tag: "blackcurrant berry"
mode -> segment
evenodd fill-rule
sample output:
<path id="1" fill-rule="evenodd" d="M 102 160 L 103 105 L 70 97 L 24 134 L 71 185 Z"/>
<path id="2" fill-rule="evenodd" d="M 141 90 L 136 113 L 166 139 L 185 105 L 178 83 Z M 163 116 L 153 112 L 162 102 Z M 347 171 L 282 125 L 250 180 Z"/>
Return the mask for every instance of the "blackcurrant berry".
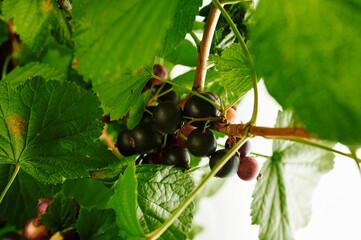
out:
<path id="1" fill-rule="evenodd" d="M 141 123 L 136 127 L 132 130 L 131 135 L 130 142 L 134 149 L 137 153 L 146 154 L 155 151 L 161 143 L 161 138 L 158 133 L 154 125 L 150 123 Z"/>
<path id="2" fill-rule="evenodd" d="M 241 146 L 242 147 L 238 149 L 238 153 L 241 159 L 242 158 L 246 156 L 249 155 L 251 149 L 251 145 L 249 141 L 247 141 Z M 228 149 L 229 149 L 237 142 L 235 141 L 234 141 L 230 143 L 229 139 L 228 138 L 225 144 L 225 148 Z M 239 139 L 240 138 L 236 139 L 239 140 Z"/>
<path id="3" fill-rule="evenodd" d="M 161 95 L 162 96 L 158 97 L 158 100 L 163 102 L 164 101 L 168 101 L 177 102 L 181 99 L 180 98 L 172 89 L 171 91 L 166 93 L 167 94 Z M 160 94 L 162 94 L 172 88 L 172 85 L 167 83 L 163 86 L 163 87 L 161 91 L 160 90 Z"/>
<path id="4" fill-rule="evenodd" d="M 50 198 L 44 198 L 46 199 L 42 198 L 44 199 L 39 199 L 39 203 L 38 203 L 36 211 L 37 211 L 37 215 L 40 215 L 45 214 L 46 211 L 49 205 L 52 201 L 54 199 Z"/>
<path id="5" fill-rule="evenodd" d="M 188 151 L 193 155 L 199 157 L 204 157 L 211 156 L 216 150 L 217 146 L 217 142 L 214 134 L 209 129 L 205 129 L 204 133 L 202 128 L 198 128 L 191 132 L 188 137 L 187 142 Z"/>
<path id="6" fill-rule="evenodd" d="M 153 118 L 154 124 L 158 130 L 164 133 L 170 134 L 174 133 L 182 127 L 184 121 L 183 118 L 183 112 L 182 110 L 176 103 L 167 101 L 168 102 L 163 102 L 158 105 L 154 110 L 153 114 Z"/>
<path id="7" fill-rule="evenodd" d="M 161 78 L 166 79 L 168 78 L 168 74 L 166 69 L 162 66 L 158 64 L 157 64 L 153 66 L 153 74 Z M 163 81 L 160 80 L 155 78 L 151 78 L 149 81 L 153 84 L 155 85 L 159 85 L 163 84 Z"/>
<path id="8" fill-rule="evenodd" d="M 165 152 L 164 160 L 164 164 L 169 165 L 174 165 L 178 167 L 187 168 L 189 167 L 190 161 L 190 157 L 187 151 L 180 147 L 172 147 Z"/>
<path id="9" fill-rule="evenodd" d="M 195 95 L 194 95 L 185 103 L 184 108 L 184 115 L 188 117 L 199 118 L 215 117 L 219 115 L 219 112 L 215 106 L 214 106 L 209 102 Z M 202 95 L 214 102 L 218 102 L 217 101 L 211 94 L 207 93 L 202 93 Z M 197 121 L 193 123 L 191 124 L 199 127 L 204 126 L 205 122 L 206 121 Z"/>
<path id="10" fill-rule="evenodd" d="M 155 106 L 148 106 L 150 107 L 146 107 L 146 110 L 148 111 L 144 111 L 141 121 L 142 122 L 154 123 L 153 122 L 153 118 L 152 114 L 149 113 L 149 112 L 153 113 L 153 112 L 155 108 Z"/>
<path id="11" fill-rule="evenodd" d="M 224 178 L 229 177 L 237 173 L 240 163 L 239 158 L 235 155 L 233 155 L 228 161 L 220 170 L 216 175 L 218 177 Z M 228 151 L 227 149 L 223 149 L 217 151 L 211 156 L 209 164 L 211 169 L 213 169 L 216 165 L 218 161 L 222 159 L 222 158 Z"/>
<path id="12" fill-rule="evenodd" d="M 257 161 L 253 158 L 249 157 L 242 157 L 240 163 L 239 168 L 237 172 L 238 176 L 243 180 L 248 181 L 254 179 L 258 174 L 258 165 Z"/>
<path id="13" fill-rule="evenodd" d="M 117 140 L 116 145 L 120 153 L 125 156 L 130 156 L 136 153 L 134 149 L 131 145 L 130 141 L 131 131 L 127 129 L 119 133 Z"/>
<path id="14" fill-rule="evenodd" d="M 161 164 L 163 163 L 163 159 L 161 155 L 158 153 L 152 153 L 148 154 L 143 158 L 142 163 L 143 164 Z"/>
<path id="15" fill-rule="evenodd" d="M 27 239 L 30 240 L 46 240 L 50 239 L 51 235 L 52 235 L 49 229 L 46 228 L 41 222 L 41 221 L 40 217 L 33 217 L 35 218 L 31 218 L 26 224 L 24 233 Z"/>

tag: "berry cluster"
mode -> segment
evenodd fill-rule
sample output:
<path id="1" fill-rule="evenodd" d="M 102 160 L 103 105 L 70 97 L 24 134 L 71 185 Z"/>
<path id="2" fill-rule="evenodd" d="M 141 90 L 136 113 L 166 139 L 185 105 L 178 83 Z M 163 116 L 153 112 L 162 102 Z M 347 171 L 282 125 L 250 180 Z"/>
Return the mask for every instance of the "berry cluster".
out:
<path id="1" fill-rule="evenodd" d="M 238 159 L 238 163 L 239 165 L 236 171 L 239 178 L 245 181 L 248 181 L 254 179 L 258 174 L 258 169 L 259 169 L 257 161 L 253 158 L 248 156 L 250 152 L 251 146 L 250 148 L 250 144 L 247 140 L 238 150 L 236 154 Z M 235 143 L 237 141 L 232 141 L 228 138 L 225 144 L 226 149 L 230 149 Z"/>
<path id="2" fill-rule="evenodd" d="M 189 153 L 197 157 L 210 157 L 209 165 L 212 169 L 223 156 L 227 153 L 228 149 L 225 149 L 216 151 L 217 147 L 216 137 L 209 128 L 213 124 L 213 120 L 217 120 L 220 114 L 219 110 L 210 102 L 219 103 L 218 96 L 212 93 L 202 93 L 203 98 L 195 95 L 191 96 L 185 103 L 183 109 L 180 107 L 179 98 L 172 89 L 171 84 L 165 84 L 160 80 L 152 78 L 148 81 L 153 85 L 161 88 L 158 92 L 164 91 L 165 94 L 158 98 L 156 102 L 151 102 L 152 106 L 148 106 L 145 111 L 142 118 L 141 123 L 132 130 L 126 129 L 119 134 L 116 144 L 120 153 L 125 156 L 129 156 L 135 154 L 141 154 L 135 163 L 140 164 L 160 164 L 173 165 L 184 168 L 189 168 L 190 161 L 190 157 Z M 239 155 L 234 155 L 227 163 L 217 174 L 218 177 L 228 177 L 238 172 L 241 179 L 246 180 L 252 179 L 259 169 L 255 160 L 246 156 L 249 152 L 249 145 L 247 141 L 239 151 Z M 168 74 L 164 68 L 158 64 L 153 67 L 153 73 L 158 76 L 166 78 Z M 231 141 L 226 147 L 230 148 Z M 203 99 L 208 98 L 210 101 Z"/>

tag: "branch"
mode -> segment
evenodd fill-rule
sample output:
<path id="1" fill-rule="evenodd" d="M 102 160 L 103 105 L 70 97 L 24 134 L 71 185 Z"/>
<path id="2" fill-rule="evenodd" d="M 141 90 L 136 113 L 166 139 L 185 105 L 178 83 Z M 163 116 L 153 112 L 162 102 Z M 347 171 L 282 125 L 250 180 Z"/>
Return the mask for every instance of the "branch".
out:
<path id="1" fill-rule="evenodd" d="M 254 104 L 253 111 L 251 119 L 247 124 L 247 125 L 251 125 L 255 124 L 257 118 L 258 108 L 258 97 L 257 80 L 257 76 L 255 71 L 254 64 L 252 58 L 244 41 L 242 36 L 234 23 L 229 15 L 218 0 L 212 0 L 213 4 L 218 8 L 236 36 L 239 41 L 241 45 L 250 69 L 252 77 L 254 93 Z"/>
<path id="2" fill-rule="evenodd" d="M 206 23 L 204 32 L 202 40 L 198 49 L 198 60 L 193 87 L 194 90 L 198 92 L 202 92 L 204 88 L 204 86 L 207 68 L 206 70 L 206 64 L 208 59 L 212 41 L 215 29 L 220 15 L 220 11 L 213 5 L 212 6 L 210 12 L 208 16 L 208 19 Z"/>
<path id="3" fill-rule="evenodd" d="M 301 128 L 288 127 L 282 128 L 271 128 L 267 127 L 251 126 L 248 132 L 253 136 L 260 136 L 266 138 L 273 139 L 286 138 L 290 140 L 305 139 L 315 140 L 318 139 L 309 134 L 305 129 Z M 215 122 L 212 129 L 226 134 L 230 136 L 237 137 L 242 137 L 246 131 L 245 126 L 247 124 L 232 124 Z"/>

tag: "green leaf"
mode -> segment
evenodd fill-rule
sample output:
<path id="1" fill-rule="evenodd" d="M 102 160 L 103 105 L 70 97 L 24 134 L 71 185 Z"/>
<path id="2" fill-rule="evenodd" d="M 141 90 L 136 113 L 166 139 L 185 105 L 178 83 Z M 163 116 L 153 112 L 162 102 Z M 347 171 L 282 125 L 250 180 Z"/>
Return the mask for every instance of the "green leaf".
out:
<path id="1" fill-rule="evenodd" d="M 120 75 L 116 81 L 106 82 L 94 86 L 94 90 L 99 94 L 99 99 L 100 99 L 105 112 L 105 113 L 110 114 L 111 120 L 116 120 L 121 118 L 126 115 L 128 111 L 136 105 L 141 97 L 141 92 L 147 81 L 151 78 L 151 74 L 147 70 L 143 70 L 144 73 L 125 73 Z"/>
<path id="2" fill-rule="evenodd" d="M 257 183 L 253 195 L 253 200 L 251 208 L 252 223 L 260 225 L 259 238 L 269 240 L 294 239 L 294 234 L 296 230 L 307 225 L 310 219 L 311 211 L 312 194 L 322 175 L 333 169 L 333 163 L 334 153 L 298 143 L 280 140 L 275 140 L 273 144 L 273 156 L 265 162 L 261 170 L 262 177 Z M 290 120 L 290 114 L 282 113 L 278 117 L 278 123 L 285 122 L 285 120 Z"/>
<path id="3" fill-rule="evenodd" d="M 1 20 L 0 21 L 0 45 L 9 39 L 9 35 L 8 24 Z"/>
<path id="4" fill-rule="evenodd" d="M 117 81 L 121 73 L 128 69 L 135 70 L 139 69 L 145 65 L 153 63 L 156 51 L 159 47 L 165 34 L 166 29 L 171 23 L 172 17 L 175 13 L 175 8 L 177 1 L 140 0 L 130 1 L 114 1 L 110 0 L 102 1 L 80 0 L 73 0 L 73 16 L 76 23 L 74 31 L 75 55 L 79 65 L 79 72 L 96 83 L 105 82 L 113 82 Z"/>
<path id="5" fill-rule="evenodd" d="M 259 77 L 263 77 L 267 88 L 273 97 L 281 104 L 284 109 L 292 109 L 300 120 L 310 132 L 321 138 L 348 144 L 361 144 L 361 86 L 359 81 L 361 56 L 361 44 L 361 5 L 359 1 L 340 1 L 308 0 L 302 4 L 295 0 L 288 0 L 281 3 L 261 0 L 258 5 L 254 15 L 255 24 L 253 28 L 251 53 L 253 52 L 256 70 L 259 71 Z"/>
<path id="6" fill-rule="evenodd" d="M 32 217 L 36 216 L 36 209 L 38 202 L 38 198 L 46 198 L 50 197 L 61 189 L 61 185 L 56 185 L 44 184 L 39 182 L 28 174 L 20 169 L 18 174 L 12 185 L 6 194 L 0 206 L 0 218 L 5 220 L 9 223 L 13 225 L 18 229 L 24 228 L 26 222 Z M 0 164 L 0 191 L 4 191 L 3 190 L 11 177 L 14 171 L 15 165 L 8 165 Z"/>
<path id="7" fill-rule="evenodd" d="M 174 78 L 173 81 L 183 86 L 183 87 L 187 87 L 188 89 L 192 89 L 193 84 L 195 76 L 195 70 L 191 70 L 187 72 Z M 189 93 L 189 91 L 186 91 L 182 88 L 176 87 L 178 86 L 173 86 L 173 90 L 175 91 L 177 95 L 181 95 L 185 93 Z"/>
<path id="8" fill-rule="evenodd" d="M 64 80 L 64 74 L 61 73 L 52 67 L 47 64 L 36 62 L 32 62 L 22 66 L 18 66 L 15 68 L 8 74 L 7 73 L 6 77 L 2 80 L 10 82 L 11 86 L 15 86 L 20 83 L 23 83 L 30 78 L 34 77 L 35 76 L 41 76 L 45 78 L 45 79 Z"/>
<path id="9" fill-rule="evenodd" d="M 176 65 L 177 64 L 193 67 L 197 66 L 198 52 L 196 46 L 193 45 L 189 40 L 185 39 L 184 39 L 177 47 L 166 56 L 164 58 L 168 61 Z"/>
<path id="10" fill-rule="evenodd" d="M 130 109 L 129 113 L 129 117 L 127 123 L 127 125 L 128 129 L 132 129 L 137 126 L 140 122 L 142 118 L 143 112 L 144 114 L 144 109 L 149 99 L 151 91 L 146 91 L 142 93 L 139 99 L 137 104 Z"/>
<path id="11" fill-rule="evenodd" d="M 55 0 L 4 0 L 2 6 L 3 13 L 6 18 L 13 18 L 16 31 L 20 36 L 21 40 L 26 44 L 30 46 L 33 51 L 38 55 L 40 54 L 50 35 L 54 34 L 59 42 L 71 44 L 71 32 L 63 14 L 60 9 L 59 9 Z"/>
<path id="12" fill-rule="evenodd" d="M 246 94 L 253 86 L 252 78 L 251 73 L 246 60 L 244 56 L 244 53 L 240 44 L 236 43 L 231 45 L 231 46 L 222 52 L 222 56 L 210 55 L 210 61 L 215 63 L 215 67 L 219 74 L 220 80 L 219 84 L 224 87 L 228 96 L 229 101 L 232 103 L 236 102 L 239 98 Z"/>
<path id="13" fill-rule="evenodd" d="M 106 240 L 121 239 L 118 237 L 119 227 L 115 224 L 116 220 L 115 212 L 111 209 L 102 210 L 95 208 L 89 209 L 82 208 L 80 211 L 79 218 L 77 224 L 77 230 L 79 234 L 81 240 L 88 240 L 93 239 L 102 240 Z"/>
<path id="14" fill-rule="evenodd" d="M 107 208 L 113 208 L 116 214 L 116 220 L 119 227 L 122 232 L 126 235 L 132 236 L 136 236 L 140 237 L 144 235 L 143 231 L 138 220 L 137 211 L 137 180 L 135 176 L 135 165 L 130 166 L 125 170 L 124 175 L 120 175 L 119 179 L 114 188 L 114 193 L 112 197 L 108 203 Z"/>
<path id="15" fill-rule="evenodd" d="M 160 226 L 164 221 L 168 219 L 177 208 L 186 198 L 194 188 L 194 184 L 190 175 L 183 172 L 181 169 L 169 166 L 159 165 L 141 165 L 137 167 L 138 191 L 138 202 L 141 213 L 140 222 L 145 232 L 151 232 Z M 187 233 L 191 230 L 193 215 L 194 205 L 192 202 L 180 216 L 163 234 L 159 239 L 169 240 L 172 239 L 186 239 Z"/>
<path id="16" fill-rule="evenodd" d="M 186 34 L 191 31 L 195 20 L 196 15 L 197 15 L 202 4 L 202 0 L 195 0 L 191 1 L 187 0 L 178 0 L 176 8 L 174 15 L 173 23 L 166 33 L 163 45 L 164 46 L 163 51 L 163 57 L 173 52 L 183 40 Z"/>
<path id="17" fill-rule="evenodd" d="M 41 77 L 34 77 L 13 90 L 7 82 L 0 82 L 0 164 L 19 164 L 21 169 L 41 182 L 56 183 L 62 182 L 67 178 L 89 177 L 89 170 L 103 167 L 110 164 L 113 160 L 113 155 L 98 138 L 102 130 L 102 125 L 98 120 L 102 115 L 97 97 L 91 93 L 79 88 L 74 83 L 53 81 L 46 81 Z"/>
<path id="18" fill-rule="evenodd" d="M 77 219 L 78 211 L 77 207 L 74 201 L 68 197 L 67 197 L 61 192 L 60 192 L 54 196 L 52 201 L 49 205 L 45 214 L 41 215 L 41 219 L 43 224 L 53 233 L 66 229 L 70 227 L 75 227 Z"/>
<path id="19" fill-rule="evenodd" d="M 102 181 L 96 179 L 86 178 L 81 179 L 76 179 L 66 180 L 63 185 L 63 190 L 62 188 L 64 194 L 69 197 L 73 197 L 78 204 L 82 206 L 88 207 L 92 207 L 94 206 L 98 208 L 104 208 L 109 200 L 113 193 L 113 192 L 110 188 L 106 187 Z"/>
<path id="20" fill-rule="evenodd" d="M 21 51 L 21 53 L 18 59 L 18 65 L 21 66 L 25 65 L 31 62 L 37 62 L 47 64 L 61 73 L 64 74 L 65 78 L 67 77 L 67 73 L 69 68 L 70 68 L 71 62 L 73 58 L 73 49 L 59 43 L 53 38 L 55 37 L 50 37 L 44 47 L 43 52 L 39 55 L 35 54 L 27 45 L 24 45 Z M 72 80 L 70 76 L 67 79 Z"/>

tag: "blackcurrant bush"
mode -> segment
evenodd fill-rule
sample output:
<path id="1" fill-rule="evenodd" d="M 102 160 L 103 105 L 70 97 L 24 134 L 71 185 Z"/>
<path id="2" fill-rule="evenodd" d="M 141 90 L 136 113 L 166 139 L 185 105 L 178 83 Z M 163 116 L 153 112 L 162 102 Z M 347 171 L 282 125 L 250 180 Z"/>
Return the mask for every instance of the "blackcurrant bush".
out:
<path id="1" fill-rule="evenodd" d="M 253 158 L 249 157 L 242 157 L 240 163 L 239 168 L 237 172 L 238 176 L 243 180 L 248 181 L 254 179 L 258 174 L 258 165 L 257 161 Z"/>
<path id="2" fill-rule="evenodd" d="M 249 141 L 247 141 L 241 146 L 242 147 L 238 149 L 238 153 L 241 159 L 242 158 L 246 156 L 249 155 L 251 149 L 251 145 Z M 225 148 L 228 149 L 229 149 L 237 142 L 235 141 L 234 141 L 230 143 L 229 139 L 228 138 L 225 144 Z M 240 138 L 236 139 L 239 140 L 239 139 Z"/>
<path id="3" fill-rule="evenodd" d="M 209 102 L 195 95 L 194 95 L 185 103 L 184 108 L 184 115 L 188 117 L 199 118 L 215 117 L 219 115 L 219 112 L 216 107 Z M 202 93 L 202 95 L 214 102 L 218 102 L 217 101 L 214 96 L 209 93 Z M 200 127 L 205 125 L 205 121 L 197 121 L 192 123 L 192 125 Z"/>
<path id="4" fill-rule="evenodd" d="M 162 66 L 158 64 L 157 64 L 153 66 L 153 74 L 161 78 L 166 79 L 168 78 L 168 74 L 166 69 Z M 151 83 L 155 85 L 159 85 L 163 84 L 163 81 L 160 80 L 155 78 L 151 78 L 150 81 Z"/>
<path id="5" fill-rule="evenodd" d="M 145 154 L 150 153 L 154 151 L 158 148 L 161 143 L 161 138 L 158 133 L 154 125 L 150 123 L 141 123 L 136 127 L 132 130 L 131 135 L 130 142 L 134 149 L 137 153 Z"/>
<path id="6" fill-rule="evenodd" d="M 167 101 L 178 102 L 180 99 L 180 97 L 172 90 L 166 93 L 167 94 L 162 95 L 159 97 L 158 98 L 159 101 Z M 172 88 L 172 85 L 167 83 L 163 86 L 163 87 L 159 94 L 161 94 L 165 93 L 167 91 Z"/>
<path id="7" fill-rule="evenodd" d="M 148 154 L 143 158 L 142 163 L 143 164 L 161 164 L 163 163 L 163 159 L 161 155 L 158 153 L 152 153 Z"/>
<path id="8" fill-rule="evenodd" d="M 43 199 L 39 199 L 39 203 L 38 203 L 36 211 L 37 211 L 37 215 L 40 215 L 45 214 L 46 211 L 49 205 L 52 201 L 54 199 L 50 198 L 41 198 Z"/>
<path id="9" fill-rule="evenodd" d="M 205 129 L 204 133 L 202 128 L 197 128 L 199 129 L 196 129 L 190 133 L 187 139 L 187 143 L 188 151 L 193 155 L 199 157 L 204 157 L 211 156 L 216 150 L 217 146 L 217 142 L 214 134 L 209 129 Z"/>
<path id="10" fill-rule="evenodd" d="M 119 133 L 117 140 L 116 145 L 120 153 L 125 156 L 130 156 L 136 153 L 130 142 L 131 131 L 127 129 Z"/>
<path id="11" fill-rule="evenodd" d="M 190 157 L 187 151 L 180 147 L 173 147 L 167 150 L 166 150 L 164 158 L 164 164 L 169 165 L 174 165 L 178 167 L 187 168 L 189 167 L 190 161 Z"/>
<path id="12" fill-rule="evenodd" d="M 0 236 L 0 240 L 28 240 L 25 237 L 16 232 L 8 232 Z"/>
<path id="13" fill-rule="evenodd" d="M 153 114 L 153 118 L 154 124 L 158 130 L 164 133 L 170 134 L 174 133 L 182 127 L 184 121 L 183 118 L 183 112 L 182 110 L 176 103 L 167 101 L 168 102 L 163 102 L 158 105 L 154 110 Z"/>
<path id="14" fill-rule="evenodd" d="M 233 155 L 229 160 L 220 170 L 216 175 L 218 177 L 224 178 L 229 177 L 237 173 L 240 163 L 239 158 L 235 155 Z M 211 156 L 209 164 L 211 169 L 213 169 L 216 165 L 218 161 L 222 159 L 222 158 L 228 151 L 228 149 L 223 149 L 217 151 Z"/>

